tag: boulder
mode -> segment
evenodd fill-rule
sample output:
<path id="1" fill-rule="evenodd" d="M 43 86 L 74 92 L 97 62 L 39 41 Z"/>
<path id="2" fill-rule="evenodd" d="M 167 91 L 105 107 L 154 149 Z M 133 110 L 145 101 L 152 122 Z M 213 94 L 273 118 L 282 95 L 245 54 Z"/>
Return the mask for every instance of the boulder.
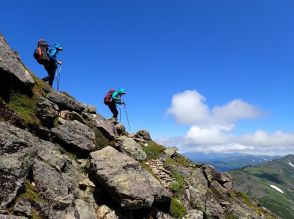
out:
<path id="1" fill-rule="evenodd" d="M 66 121 L 65 124 L 58 126 L 57 128 L 53 128 L 52 131 L 56 136 L 58 140 L 70 147 L 73 147 L 70 149 L 75 149 L 79 151 L 88 152 L 92 151 L 96 149 L 95 140 L 95 134 L 93 130 L 87 126 L 75 120 L 76 121 Z"/>
<path id="2" fill-rule="evenodd" d="M 36 138 L 30 133 L 3 122 L 0 122 L 0 183 L 1 187 L 0 200 L 0 209 L 4 208 L 14 200 L 19 190 L 23 186 L 24 180 L 25 180 L 32 165 L 32 159 L 36 154 L 38 145 L 43 143 Z"/>
<path id="3" fill-rule="evenodd" d="M 148 141 L 151 140 L 150 133 L 146 130 L 140 130 L 136 133 L 135 133 L 134 137 L 137 138 L 143 139 Z"/>
<path id="4" fill-rule="evenodd" d="M 207 179 L 208 183 L 211 183 L 214 179 L 216 172 L 214 168 L 212 166 L 208 165 L 203 165 L 201 168 L 206 179 Z"/>
<path id="5" fill-rule="evenodd" d="M 80 113 L 85 109 L 85 105 L 64 94 L 60 93 L 56 91 L 52 90 L 47 96 L 48 97 L 46 98 L 55 103 L 62 109 L 68 110 L 75 111 L 79 113 Z"/>
<path id="6" fill-rule="evenodd" d="M 190 210 L 189 210 L 185 216 L 184 215 L 183 219 L 202 219 L 204 218 L 203 213 L 202 211 L 194 209 Z"/>
<path id="7" fill-rule="evenodd" d="M 14 207 L 13 213 L 17 215 L 20 215 L 31 218 L 31 212 L 32 210 L 31 205 L 29 201 L 25 201 L 23 200 L 18 202 L 17 202 Z"/>
<path id="8" fill-rule="evenodd" d="M 132 139 L 125 136 L 122 136 L 118 138 L 119 144 L 120 149 L 124 152 L 131 156 L 133 158 L 140 161 L 143 161 L 147 159 L 147 155 L 146 154 L 140 145 Z"/>
<path id="9" fill-rule="evenodd" d="M 124 136 L 128 134 L 123 124 L 121 123 L 119 123 L 115 125 L 115 129 L 117 134 L 119 135 L 117 136 Z"/>
<path id="10" fill-rule="evenodd" d="M 59 114 L 59 115 L 62 119 L 72 121 L 76 120 L 83 124 L 86 124 L 85 120 L 83 119 L 81 115 L 73 111 L 69 111 L 68 110 L 64 111 L 61 111 Z"/>
<path id="11" fill-rule="evenodd" d="M 57 172 L 54 168 L 49 165 L 45 163 L 35 159 L 33 167 L 33 175 L 34 183 L 38 192 L 42 198 L 53 204 L 54 209 L 62 210 L 72 205 L 74 199 L 72 193 L 70 192 L 74 190 L 74 187 L 72 185 L 61 173 Z"/>
<path id="12" fill-rule="evenodd" d="M 45 98 L 41 98 L 41 103 L 40 101 L 37 105 L 37 115 L 41 121 L 43 125 L 49 128 L 53 127 L 55 119 L 58 117 L 58 111 L 59 109 L 57 105 Z"/>
<path id="13" fill-rule="evenodd" d="M 221 173 L 217 179 L 216 179 L 222 186 L 228 190 L 232 190 L 233 188 L 233 179 L 232 177 L 229 173 L 225 172 L 226 173 Z"/>
<path id="14" fill-rule="evenodd" d="M 101 150 L 90 153 L 91 160 L 90 171 L 95 184 L 99 184 L 107 188 L 111 198 L 112 198 L 121 205 L 121 207 L 128 209 L 139 209 L 149 207 L 153 204 L 154 200 L 162 201 L 167 198 L 162 185 L 149 172 L 142 168 L 138 162 L 129 156 L 123 154 L 111 147 L 107 146 Z"/>
<path id="15" fill-rule="evenodd" d="M 169 147 L 167 148 L 166 148 L 162 154 L 161 154 L 159 159 L 164 161 L 165 160 L 168 158 L 172 158 L 176 153 L 177 152 L 177 148 L 175 147 Z"/>
<path id="16" fill-rule="evenodd" d="M 11 49 L 2 35 L 0 33 L 0 70 L 1 74 L 6 73 L 16 78 L 27 87 L 31 89 L 35 84 L 35 83 L 32 77 L 26 68 L 25 68 L 17 54 Z"/>
<path id="17" fill-rule="evenodd" d="M 110 140 L 113 140 L 115 136 L 115 128 L 113 123 L 105 118 L 98 114 L 94 114 L 84 113 L 83 111 L 82 115 L 85 120 L 93 126 L 100 130 L 105 137 Z"/>
<path id="18" fill-rule="evenodd" d="M 84 104 L 84 109 L 85 107 L 84 111 L 85 113 L 96 114 L 96 107 L 91 105 Z"/>
<path id="19" fill-rule="evenodd" d="M 84 219 L 96 219 L 96 215 L 95 210 L 92 204 L 87 203 L 84 201 L 80 199 L 76 199 L 78 200 L 75 200 L 75 205 L 79 215 L 79 218 Z"/>
<path id="20" fill-rule="evenodd" d="M 8 215 L 0 214 L 0 219 L 27 219 L 27 217 L 21 216 L 12 215 Z"/>
<path id="21" fill-rule="evenodd" d="M 96 219 L 119 219 L 119 218 L 115 213 L 115 212 L 105 205 L 101 205 L 103 206 L 100 206 L 96 212 Z"/>

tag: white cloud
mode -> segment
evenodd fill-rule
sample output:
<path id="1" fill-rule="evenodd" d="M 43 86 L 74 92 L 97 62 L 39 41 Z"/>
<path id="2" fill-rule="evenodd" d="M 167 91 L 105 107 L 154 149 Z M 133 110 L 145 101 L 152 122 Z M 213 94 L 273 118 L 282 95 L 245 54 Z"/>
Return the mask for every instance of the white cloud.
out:
<path id="1" fill-rule="evenodd" d="M 243 152 L 255 154 L 281 154 L 294 153 L 294 133 L 288 133 L 280 131 L 269 133 L 263 130 L 258 130 L 253 133 L 245 134 L 238 136 L 234 136 L 232 132 L 236 125 L 237 120 L 252 119 L 259 117 L 262 113 L 260 109 L 240 99 L 233 100 L 228 103 L 221 106 L 216 106 L 211 109 L 205 104 L 205 98 L 195 90 L 190 90 L 174 95 L 172 99 L 172 104 L 168 111 L 168 113 L 174 117 L 178 123 L 183 124 L 192 125 L 185 136 L 180 137 L 168 138 L 159 140 L 162 144 L 176 146 L 183 152 L 187 151 L 206 152 Z"/>
<path id="2" fill-rule="evenodd" d="M 216 121 L 233 122 L 243 119 L 253 119 L 261 115 L 261 114 L 260 110 L 256 107 L 251 105 L 244 101 L 239 99 L 236 99 L 223 106 L 219 106 L 215 107 L 212 111 L 212 115 L 215 119 Z"/>
<path id="3" fill-rule="evenodd" d="M 172 101 L 172 106 L 167 110 L 168 114 L 174 116 L 177 122 L 181 124 L 194 125 L 213 123 L 226 123 L 224 124 L 235 122 L 242 119 L 252 119 L 257 117 L 261 115 L 261 111 L 257 107 L 253 106 L 246 102 L 242 100 L 238 99 L 232 101 L 222 106 L 216 106 L 211 111 L 205 103 L 205 98 L 199 93 L 195 90 L 188 90 L 177 94 L 173 96 Z"/>
<path id="4" fill-rule="evenodd" d="M 208 107 L 204 104 L 205 100 L 205 98 L 196 91 L 191 91 L 189 90 L 182 93 L 179 93 L 173 96 L 172 101 L 172 105 L 170 109 L 168 110 L 168 114 L 169 114 L 173 115 L 178 123 L 192 125 L 196 123 L 200 123 L 209 120 L 209 112 Z"/>

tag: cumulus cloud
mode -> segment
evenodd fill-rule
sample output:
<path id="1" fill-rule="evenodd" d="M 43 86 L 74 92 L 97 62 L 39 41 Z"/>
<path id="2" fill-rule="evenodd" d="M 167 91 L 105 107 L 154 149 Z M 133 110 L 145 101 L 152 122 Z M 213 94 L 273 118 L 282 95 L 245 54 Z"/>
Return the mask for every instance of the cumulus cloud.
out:
<path id="1" fill-rule="evenodd" d="M 209 120 L 209 112 L 208 107 L 204 104 L 205 100 L 205 98 L 196 91 L 191 91 L 189 90 L 182 93 L 179 93 L 175 95 L 172 99 L 172 105 L 170 109 L 168 109 L 168 114 L 170 114 L 174 116 L 178 123 L 192 125 L 196 123 L 200 123 Z"/>
<path id="2" fill-rule="evenodd" d="M 260 110 L 257 107 L 253 106 L 246 102 L 242 100 L 238 99 L 236 99 L 223 106 L 217 106 L 213 108 L 212 113 L 212 117 L 214 117 L 216 121 L 233 122 L 243 119 L 253 119 L 258 117 L 262 114 Z"/>
<path id="3" fill-rule="evenodd" d="M 262 130 L 258 130 L 253 133 L 245 134 L 238 136 L 233 135 L 233 131 L 238 121 L 248 119 L 255 119 L 262 115 L 262 111 L 257 107 L 240 99 L 233 100 L 221 106 L 216 106 L 210 109 L 206 104 L 203 96 L 195 90 L 189 90 L 173 96 L 171 106 L 167 112 L 175 118 L 178 123 L 182 124 L 191 125 L 191 126 L 185 136 L 180 136 L 171 138 L 159 139 L 160 143 L 167 145 L 176 146 L 183 152 L 189 151 L 202 152 L 242 152 L 258 154 L 281 154 L 294 153 L 294 133 L 289 133 L 278 131 L 271 133 Z"/>
<path id="4" fill-rule="evenodd" d="M 213 123 L 230 123 L 235 122 L 239 120 L 246 119 L 254 119 L 262 114 L 260 110 L 256 107 L 242 100 L 238 99 L 232 101 L 222 106 L 216 106 L 211 111 L 205 103 L 205 98 L 199 93 L 195 90 L 188 90 L 177 94 L 173 96 L 172 101 L 171 107 L 168 109 L 167 113 L 175 117 L 176 121 L 181 124 L 194 125 Z"/>

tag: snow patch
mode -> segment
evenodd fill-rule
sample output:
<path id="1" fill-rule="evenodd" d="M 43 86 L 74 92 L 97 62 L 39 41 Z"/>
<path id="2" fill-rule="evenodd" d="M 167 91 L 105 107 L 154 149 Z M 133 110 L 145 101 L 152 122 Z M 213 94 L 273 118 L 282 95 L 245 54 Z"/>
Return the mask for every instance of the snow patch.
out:
<path id="1" fill-rule="evenodd" d="M 293 164 L 289 162 L 289 165 L 293 167 L 294 167 L 294 165 Z"/>
<path id="2" fill-rule="evenodd" d="M 274 185 L 271 185 L 269 186 L 281 193 L 284 194 L 284 193 L 281 189 Z"/>

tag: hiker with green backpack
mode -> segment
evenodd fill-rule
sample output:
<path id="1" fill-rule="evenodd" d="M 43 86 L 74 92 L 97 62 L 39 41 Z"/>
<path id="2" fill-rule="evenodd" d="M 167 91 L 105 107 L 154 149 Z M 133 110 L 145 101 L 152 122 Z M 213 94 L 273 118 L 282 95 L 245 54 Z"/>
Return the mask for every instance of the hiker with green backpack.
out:
<path id="1" fill-rule="evenodd" d="M 37 48 L 34 52 L 34 57 L 37 61 L 38 63 L 43 65 L 46 70 L 48 74 L 49 75 L 41 80 L 48 82 L 51 87 L 53 83 L 55 75 L 58 65 L 62 65 L 62 62 L 57 60 L 57 56 L 58 52 L 62 51 L 62 47 L 58 44 L 54 44 L 53 46 L 49 46 L 47 42 L 43 39 L 40 39 L 38 42 Z"/>
<path id="2" fill-rule="evenodd" d="M 114 116 L 110 119 L 115 123 L 117 123 L 118 112 L 116 104 L 125 104 L 125 102 L 120 98 L 125 94 L 126 94 L 125 90 L 122 88 L 120 89 L 116 91 L 113 89 L 109 90 L 105 97 L 104 98 L 104 102 L 109 108 L 113 115 Z"/>

